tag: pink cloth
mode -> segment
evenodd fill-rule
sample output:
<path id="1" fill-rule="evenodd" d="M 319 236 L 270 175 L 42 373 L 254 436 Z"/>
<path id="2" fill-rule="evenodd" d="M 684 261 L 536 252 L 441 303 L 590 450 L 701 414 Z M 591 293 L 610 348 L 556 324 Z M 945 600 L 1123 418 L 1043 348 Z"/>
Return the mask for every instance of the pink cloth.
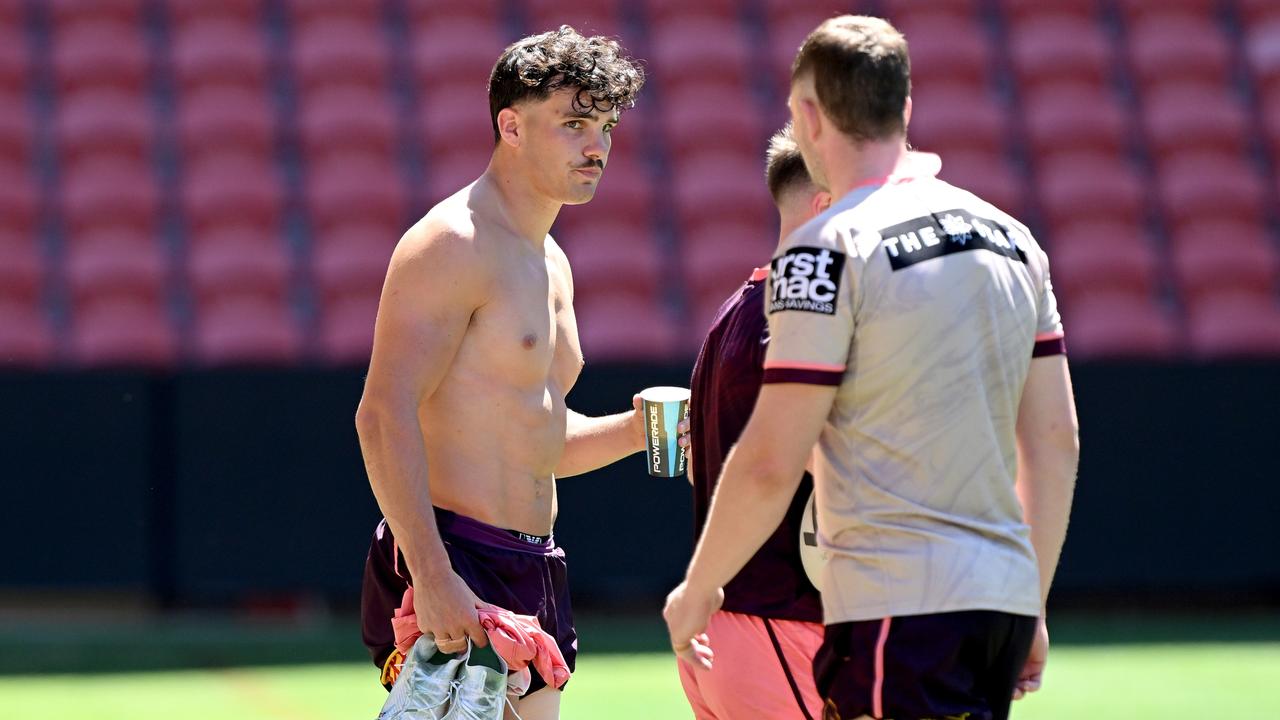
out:
<path id="1" fill-rule="evenodd" d="M 536 617 L 518 614 L 492 605 L 478 609 L 480 623 L 495 651 L 507 665 L 509 673 L 514 675 L 509 684 L 521 694 L 529 685 L 528 677 L 530 664 L 541 675 L 548 685 L 558 689 L 568 681 L 571 674 L 555 639 L 542 629 Z M 417 622 L 413 604 L 413 588 L 409 587 L 404 594 L 401 607 L 395 610 L 391 621 L 397 650 L 406 657 L 416 641 L 422 634 Z"/>

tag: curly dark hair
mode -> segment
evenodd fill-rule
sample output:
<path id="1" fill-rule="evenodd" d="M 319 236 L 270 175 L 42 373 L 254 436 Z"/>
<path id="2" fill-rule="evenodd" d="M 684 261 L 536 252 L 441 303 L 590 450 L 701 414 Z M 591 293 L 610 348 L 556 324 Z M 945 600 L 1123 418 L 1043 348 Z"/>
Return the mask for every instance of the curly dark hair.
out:
<path id="1" fill-rule="evenodd" d="M 542 100 L 561 88 L 579 88 L 574 103 L 574 110 L 584 113 L 596 111 L 604 112 L 632 107 L 645 79 L 643 71 L 637 62 L 625 55 L 617 42 L 602 36 L 585 37 L 568 25 L 563 25 L 557 30 L 522 38 L 506 48 L 495 64 L 490 77 L 488 92 L 495 143 L 500 139 L 497 118 L 500 111 L 525 100 Z"/>

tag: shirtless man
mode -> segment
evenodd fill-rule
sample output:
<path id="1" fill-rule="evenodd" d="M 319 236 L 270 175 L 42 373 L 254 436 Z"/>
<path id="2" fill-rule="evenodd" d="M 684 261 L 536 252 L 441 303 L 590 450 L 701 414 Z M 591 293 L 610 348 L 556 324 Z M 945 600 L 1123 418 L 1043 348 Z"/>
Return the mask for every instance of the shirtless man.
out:
<path id="1" fill-rule="evenodd" d="M 420 628 L 446 653 L 487 643 L 476 609 L 486 603 L 536 617 L 557 642 L 572 670 L 576 650 L 563 553 L 550 537 L 557 507 L 555 479 L 592 470 L 642 449 L 643 428 L 636 410 L 592 419 L 567 410 L 565 400 L 583 365 L 572 305 L 573 285 L 567 258 L 548 233 L 562 205 L 589 202 L 602 175 L 621 110 L 632 106 L 644 75 L 612 40 L 584 37 L 568 27 L 515 41 L 498 59 L 488 85 L 496 147 L 488 167 L 476 181 L 437 205 L 402 237 L 391 259 L 376 322 L 372 359 L 356 422 L 370 483 L 386 522 L 398 546 L 389 563 L 415 587 L 414 608 Z M 533 682 L 516 709 L 527 720 L 558 717 L 559 696 L 534 672 Z"/>

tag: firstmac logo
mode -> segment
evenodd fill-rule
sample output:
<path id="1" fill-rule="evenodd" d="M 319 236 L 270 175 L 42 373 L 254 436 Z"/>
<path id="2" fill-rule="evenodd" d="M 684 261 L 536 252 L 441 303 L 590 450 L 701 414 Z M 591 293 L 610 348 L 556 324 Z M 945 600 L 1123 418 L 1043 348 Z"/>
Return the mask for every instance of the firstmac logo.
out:
<path id="1" fill-rule="evenodd" d="M 830 315 L 835 314 L 846 256 L 832 249 L 800 246 L 791 248 L 773 260 L 771 266 L 771 293 L 768 313 L 795 310 Z"/>

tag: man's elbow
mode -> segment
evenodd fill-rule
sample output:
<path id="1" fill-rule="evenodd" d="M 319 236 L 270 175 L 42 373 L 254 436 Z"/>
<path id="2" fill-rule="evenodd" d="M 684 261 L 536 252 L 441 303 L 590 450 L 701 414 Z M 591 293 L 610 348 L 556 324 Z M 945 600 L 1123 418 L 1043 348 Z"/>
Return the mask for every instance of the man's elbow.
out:
<path id="1" fill-rule="evenodd" d="M 389 403 L 375 395 L 367 393 L 360 400 L 355 415 L 355 424 L 358 435 L 362 441 L 367 441 L 379 435 L 386 426 L 388 418 L 393 412 Z"/>

